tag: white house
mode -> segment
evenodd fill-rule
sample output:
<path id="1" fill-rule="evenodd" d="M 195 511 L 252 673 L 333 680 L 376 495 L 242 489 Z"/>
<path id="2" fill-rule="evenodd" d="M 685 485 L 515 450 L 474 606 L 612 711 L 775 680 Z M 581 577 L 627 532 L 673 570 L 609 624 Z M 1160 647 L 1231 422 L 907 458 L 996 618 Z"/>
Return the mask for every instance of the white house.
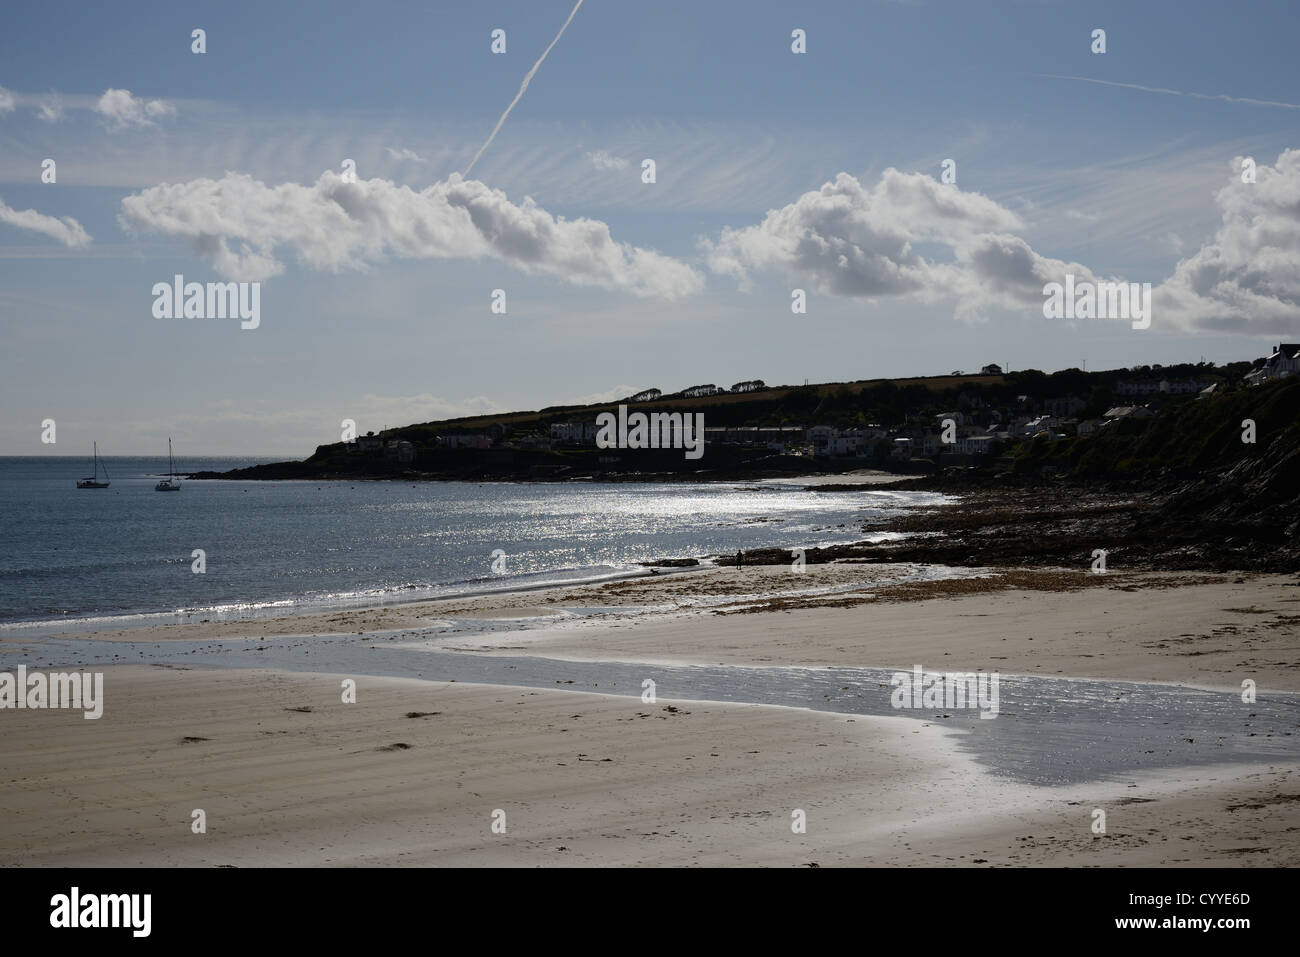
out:
<path id="1" fill-rule="evenodd" d="M 1300 373 L 1300 344 L 1292 343 L 1280 343 L 1270 356 L 1265 359 L 1263 365 L 1246 376 L 1246 381 L 1252 385 L 1258 385 L 1264 382 Z"/>

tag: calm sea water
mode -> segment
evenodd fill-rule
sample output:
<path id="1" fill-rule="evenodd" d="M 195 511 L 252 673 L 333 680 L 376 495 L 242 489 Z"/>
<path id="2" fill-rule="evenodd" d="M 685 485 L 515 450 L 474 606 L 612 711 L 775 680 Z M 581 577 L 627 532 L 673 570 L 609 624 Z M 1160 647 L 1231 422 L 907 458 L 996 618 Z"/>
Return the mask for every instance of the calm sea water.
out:
<path id="1" fill-rule="evenodd" d="M 111 488 L 80 491 L 74 484 L 90 470 L 82 457 L 0 457 L 0 631 L 20 632 L 61 621 L 105 627 L 140 623 L 141 615 L 167 621 L 208 617 L 248 617 L 328 605 L 354 605 L 630 574 L 643 561 L 671 557 L 698 557 L 763 546 L 803 547 L 863 539 L 862 522 L 939 496 L 912 492 L 817 493 L 780 485 L 598 484 L 184 481 L 180 493 L 159 493 L 153 489 L 167 458 L 106 457 Z M 270 460 L 188 457 L 178 470 L 225 469 Z M 492 552 L 505 552 L 505 574 L 493 574 Z M 206 554 L 206 573 L 192 571 L 194 549 Z"/>

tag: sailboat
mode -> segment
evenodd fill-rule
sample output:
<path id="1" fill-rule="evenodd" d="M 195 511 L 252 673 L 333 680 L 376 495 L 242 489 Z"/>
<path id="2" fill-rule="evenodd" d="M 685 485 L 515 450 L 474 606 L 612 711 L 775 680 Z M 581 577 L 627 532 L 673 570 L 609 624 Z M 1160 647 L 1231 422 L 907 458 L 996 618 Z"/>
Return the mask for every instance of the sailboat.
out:
<path id="1" fill-rule="evenodd" d="M 175 478 L 174 467 L 172 457 L 172 444 L 169 436 L 169 468 L 168 477 L 161 480 L 155 485 L 155 490 L 160 491 L 178 491 L 181 487 L 180 483 Z"/>
<path id="2" fill-rule="evenodd" d="M 104 468 L 104 481 L 100 482 L 98 478 L 99 469 L 97 453 L 97 441 L 94 445 L 94 475 L 77 481 L 76 488 L 92 488 L 97 489 L 109 487 L 110 483 L 106 465 Z"/>

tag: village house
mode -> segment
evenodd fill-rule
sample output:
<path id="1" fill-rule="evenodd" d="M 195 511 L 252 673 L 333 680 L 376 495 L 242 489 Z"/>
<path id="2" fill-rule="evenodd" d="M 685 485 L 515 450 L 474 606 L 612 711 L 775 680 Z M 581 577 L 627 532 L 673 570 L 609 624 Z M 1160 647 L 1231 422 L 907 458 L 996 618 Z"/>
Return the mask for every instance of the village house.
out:
<path id="1" fill-rule="evenodd" d="M 760 445 L 775 451 L 783 451 L 789 446 L 806 444 L 809 430 L 796 426 L 771 427 L 705 427 L 705 444 L 743 445 L 747 446 Z"/>
<path id="2" fill-rule="evenodd" d="M 436 440 L 438 446 L 450 449 L 488 449 L 492 446 L 491 438 L 485 434 L 450 434 L 448 435 L 439 435 Z"/>
<path id="3" fill-rule="evenodd" d="M 1049 415 L 1042 415 L 1030 420 L 1022 426 L 1020 431 L 1023 436 L 1033 436 L 1043 431 L 1050 431 L 1061 424 L 1058 418 Z"/>
<path id="4" fill-rule="evenodd" d="M 1086 401 L 1078 396 L 1066 396 L 1042 400 L 1042 411 L 1059 418 L 1067 418 L 1074 415 L 1086 406 Z"/>
<path id="5" fill-rule="evenodd" d="M 1117 382 L 1114 391 L 1116 396 L 1131 396 L 1154 395 L 1160 391 L 1160 382 L 1155 380 L 1122 380 Z"/>
<path id="6" fill-rule="evenodd" d="M 383 449 L 385 460 L 396 461 L 403 464 L 409 464 L 415 462 L 415 449 L 413 444 L 406 440 L 389 440 Z"/>
<path id="7" fill-rule="evenodd" d="M 1115 394 L 1121 396 L 1168 395 L 1197 394 L 1210 383 L 1199 379 L 1175 380 L 1161 379 L 1157 381 L 1143 381 L 1125 380 L 1116 384 Z"/>
<path id="8" fill-rule="evenodd" d="M 973 434 L 959 438 L 956 447 L 956 451 L 971 455 L 989 455 L 993 443 L 997 440 L 990 434 Z"/>
<path id="9" fill-rule="evenodd" d="M 1271 355 L 1263 360 L 1263 365 L 1244 376 L 1248 385 L 1259 385 L 1269 381 L 1300 373 L 1300 344 L 1292 343 L 1280 343 Z"/>
<path id="10" fill-rule="evenodd" d="M 594 420 L 589 422 L 574 422 L 552 423 L 549 428 L 551 442 L 556 443 L 563 443 L 585 445 L 594 445 L 599 428 Z"/>
<path id="11" fill-rule="evenodd" d="M 1132 417 L 1135 418 L 1144 418 L 1153 415 L 1152 411 L 1144 406 L 1116 406 L 1105 412 L 1103 417 L 1108 420 L 1115 420 Z"/>

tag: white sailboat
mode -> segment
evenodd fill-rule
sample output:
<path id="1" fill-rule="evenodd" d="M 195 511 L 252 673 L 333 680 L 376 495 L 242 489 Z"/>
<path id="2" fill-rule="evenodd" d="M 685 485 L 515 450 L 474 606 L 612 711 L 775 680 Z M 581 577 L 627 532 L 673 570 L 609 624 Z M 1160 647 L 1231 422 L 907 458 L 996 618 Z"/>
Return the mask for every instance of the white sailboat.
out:
<path id="1" fill-rule="evenodd" d="M 106 465 L 104 468 L 104 479 L 101 483 L 98 479 L 100 467 L 98 462 L 97 449 L 97 441 L 94 445 L 93 459 L 94 465 L 94 472 L 92 476 L 77 481 L 76 488 L 91 488 L 96 489 L 109 487 L 110 483 Z"/>
<path id="2" fill-rule="evenodd" d="M 172 443 L 169 436 L 169 466 L 168 477 L 161 480 L 156 484 L 155 490 L 160 491 L 178 491 L 181 487 L 180 483 L 175 478 L 174 466 L 172 456 Z"/>

